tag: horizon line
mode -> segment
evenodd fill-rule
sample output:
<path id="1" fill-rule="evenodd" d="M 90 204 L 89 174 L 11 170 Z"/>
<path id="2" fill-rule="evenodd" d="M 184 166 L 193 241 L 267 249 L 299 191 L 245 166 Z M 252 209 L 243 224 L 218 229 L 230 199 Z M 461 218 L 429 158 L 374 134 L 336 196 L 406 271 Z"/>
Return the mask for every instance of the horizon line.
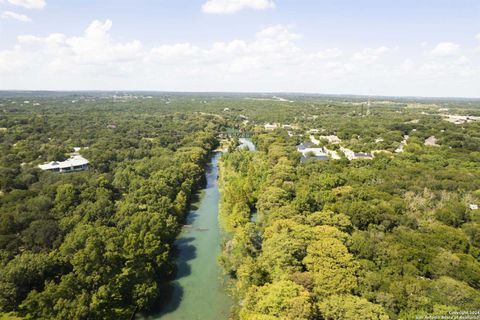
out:
<path id="1" fill-rule="evenodd" d="M 480 100 L 480 96 L 476 97 L 458 96 L 429 96 L 407 95 L 396 95 L 374 94 L 337 93 L 319 93 L 295 91 L 290 92 L 286 91 L 192 91 L 170 90 L 157 90 L 135 89 L 129 89 L 125 90 L 121 89 L 74 89 L 68 90 L 46 89 L 36 89 L 32 90 L 28 89 L 0 89 L 0 93 L 11 92 L 23 93 L 27 92 L 31 93 L 42 92 L 48 93 L 49 92 L 56 93 L 97 92 L 101 93 L 118 92 L 158 93 L 197 94 L 263 94 L 296 95 L 317 96 L 358 97 L 383 98 L 428 99 L 452 99 L 475 100 Z"/>

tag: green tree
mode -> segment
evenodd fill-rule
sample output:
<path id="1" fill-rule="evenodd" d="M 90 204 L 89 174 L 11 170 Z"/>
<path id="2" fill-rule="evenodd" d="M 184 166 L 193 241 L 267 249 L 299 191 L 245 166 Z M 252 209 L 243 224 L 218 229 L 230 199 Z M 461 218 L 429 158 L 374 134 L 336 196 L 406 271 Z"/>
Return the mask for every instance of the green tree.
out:
<path id="1" fill-rule="evenodd" d="M 253 286 L 249 291 L 244 301 L 244 305 L 240 313 L 240 319 L 244 320 L 263 319 L 290 319 L 307 320 L 312 318 L 313 314 L 313 307 L 308 292 L 300 286 L 290 281 L 285 280 L 266 285 L 261 287 Z"/>
<path id="2" fill-rule="evenodd" d="M 325 297 L 334 294 L 348 293 L 357 287 L 357 280 L 355 274 L 357 266 L 352 256 L 340 240 L 333 238 L 326 238 L 313 242 L 307 246 L 307 254 L 303 260 L 307 270 L 311 272 L 315 283 L 314 292 L 321 297 Z"/>
<path id="3" fill-rule="evenodd" d="M 374 304 L 363 298 L 351 295 L 346 294 L 342 295 L 333 295 L 325 299 L 318 303 L 318 306 L 323 319 L 328 320 L 355 320 L 359 319 L 380 320 L 388 320 L 389 318 L 382 306 Z"/>

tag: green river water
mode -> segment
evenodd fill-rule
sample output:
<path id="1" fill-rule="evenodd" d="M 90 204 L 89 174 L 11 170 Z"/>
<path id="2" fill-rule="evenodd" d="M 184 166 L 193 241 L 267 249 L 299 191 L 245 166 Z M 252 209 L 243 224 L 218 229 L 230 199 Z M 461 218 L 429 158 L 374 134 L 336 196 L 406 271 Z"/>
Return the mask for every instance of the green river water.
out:
<path id="1" fill-rule="evenodd" d="M 170 300 L 163 308 L 160 314 L 151 317 L 147 319 L 178 320 L 205 320 L 228 319 L 232 302 L 226 291 L 227 285 L 217 260 L 220 253 L 221 232 L 218 223 L 218 205 L 220 196 L 217 183 L 218 169 L 218 163 L 221 153 L 214 153 L 206 175 L 207 183 L 206 188 L 201 190 L 198 203 L 193 204 L 193 208 L 187 216 L 187 224 L 184 228 L 176 244 L 179 253 L 176 261 L 178 270 L 176 277 L 172 284 L 173 289 Z"/>
<path id="2" fill-rule="evenodd" d="M 218 215 L 220 195 L 217 182 L 218 172 L 218 162 L 222 152 L 216 152 L 212 157 L 206 175 L 207 183 L 205 189 L 200 191 L 198 201 L 192 205 L 192 209 L 188 214 L 186 224 L 175 245 L 178 251 L 178 255 L 176 259 L 177 269 L 175 280 L 171 283 L 168 301 L 165 305 L 159 307 L 160 313 L 149 316 L 137 316 L 137 319 L 160 320 L 221 320 L 229 318 L 232 301 L 227 293 L 228 279 L 223 274 L 217 260 L 221 250 L 221 232 L 218 223 Z M 240 148 L 246 148 L 251 151 L 255 151 L 255 146 L 250 139 L 240 139 Z"/>

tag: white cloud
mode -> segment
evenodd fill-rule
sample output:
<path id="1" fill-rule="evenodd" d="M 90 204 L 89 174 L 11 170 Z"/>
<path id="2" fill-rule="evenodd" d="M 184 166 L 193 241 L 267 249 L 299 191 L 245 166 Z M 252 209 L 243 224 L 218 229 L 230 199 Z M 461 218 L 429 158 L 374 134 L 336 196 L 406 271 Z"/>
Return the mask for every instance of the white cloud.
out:
<path id="1" fill-rule="evenodd" d="M 123 44 L 111 42 L 109 31 L 113 25 L 111 20 L 107 20 L 103 23 L 97 20 L 94 20 L 85 31 L 83 36 L 79 37 L 66 38 L 65 43 L 72 53 L 76 61 L 77 61 L 83 64 L 96 64 L 105 62 L 134 60 L 138 58 L 141 53 L 141 43 L 137 41 L 128 42 Z"/>
<path id="2" fill-rule="evenodd" d="M 51 34 L 45 37 L 41 37 L 30 35 L 17 36 L 17 44 L 14 49 L 0 52 L 0 73 L 18 70 L 27 70 L 35 74 L 44 74 L 51 75 L 60 72 L 72 75 L 101 73 L 118 75 L 123 72 L 127 72 L 130 64 L 134 61 L 138 63 L 142 58 L 142 47 L 140 41 L 134 41 L 123 43 L 113 42 L 108 33 L 113 23 L 109 20 L 102 22 L 95 20 L 88 27 L 82 36 L 70 37 L 60 33 Z"/>
<path id="3" fill-rule="evenodd" d="M 202 11 L 206 13 L 221 14 L 231 14 L 239 11 L 245 9 L 263 10 L 268 9 L 274 8 L 275 4 L 273 0 L 209 0 L 202 5 Z"/>
<path id="4" fill-rule="evenodd" d="M 2 18 L 7 19 L 14 19 L 23 22 L 30 22 L 31 20 L 27 15 L 21 14 L 16 13 L 11 11 L 4 11 L 1 15 Z"/>
<path id="5" fill-rule="evenodd" d="M 480 33 L 478 33 L 475 37 L 475 39 L 479 40 L 480 42 Z"/>
<path id="6" fill-rule="evenodd" d="M 63 34 L 55 33 L 43 38 L 30 35 L 22 35 L 17 37 L 17 40 L 20 45 L 27 46 L 35 46 L 35 45 L 51 47 L 51 46 L 60 45 L 65 41 L 65 37 Z"/>
<path id="7" fill-rule="evenodd" d="M 430 52 L 431 55 L 437 57 L 447 57 L 456 55 L 459 51 L 460 47 L 458 44 L 450 42 L 441 42 L 432 50 Z"/>
<path id="8" fill-rule="evenodd" d="M 467 64 L 470 60 L 465 56 L 461 55 L 463 56 L 461 56 L 454 61 L 455 64 L 459 65 L 463 65 Z"/>
<path id="9" fill-rule="evenodd" d="M 257 33 L 256 36 L 259 39 L 270 39 L 279 42 L 283 42 L 283 43 L 292 41 L 301 38 L 301 36 L 290 31 L 290 28 L 286 26 L 280 25 L 276 25 L 274 26 L 266 27 Z"/>
<path id="10" fill-rule="evenodd" d="M 403 75 L 407 75 L 412 72 L 413 72 L 415 67 L 416 67 L 415 62 L 410 59 L 406 58 L 403 62 L 396 70 L 398 72 Z"/>
<path id="11" fill-rule="evenodd" d="M 354 61 L 367 63 L 369 64 L 374 62 L 380 57 L 389 51 L 389 48 L 388 48 L 384 46 L 380 46 L 382 47 L 374 48 L 366 48 L 361 51 L 357 52 L 352 56 L 352 60 Z"/>
<path id="12" fill-rule="evenodd" d="M 179 44 L 167 45 L 162 45 L 158 47 L 152 48 L 151 53 L 155 56 L 161 57 L 167 59 L 177 57 L 188 57 L 193 56 L 200 52 L 199 48 L 191 45 L 190 43 L 177 43 Z"/>
<path id="13" fill-rule="evenodd" d="M 249 70 L 273 68 L 275 64 L 282 65 L 287 65 L 297 60 L 298 49 L 294 43 L 301 36 L 291 31 L 288 27 L 280 25 L 267 27 L 256 33 L 254 41 L 234 40 L 227 42 L 216 42 L 209 48 L 201 48 L 188 43 L 184 43 L 168 45 L 164 45 L 153 48 L 147 55 L 147 60 L 170 65 L 177 63 L 179 68 L 186 69 L 204 69 L 210 72 L 216 69 L 217 71 L 237 73 L 245 72 Z"/>
<path id="14" fill-rule="evenodd" d="M 139 40 L 118 41 L 112 33 L 113 24 L 110 20 L 102 21 L 95 20 L 81 34 L 73 36 L 60 33 L 53 33 L 45 36 L 31 35 L 17 36 L 17 42 L 9 49 L 0 51 L 0 89 L 78 89 L 102 89 L 106 90 L 125 89 L 197 91 L 290 91 L 333 93 L 363 93 L 429 95 L 478 95 L 478 79 L 480 75 L 480 61 L 476 55 L 469 55 L 469 59 L 460 55 L 455 59 L 433 59 L 421 55 L 422 49 L 418 44 L 418 54 L 413 53 L 415 61 L 403 55 L 401 49 L 396 50 L 381 46 L 370 48 L 315 48 L 303 46 L 302 35 L 283 25 L 276 25 L 263 28 L 250 37 L 202 45 L 187 42 L 177 43 L 162 43 L 146 48 Z"/>
<path id="15" fill-rule="evenodd" d="M 10 4 L 23 7 L 29 9 L 41 9 L 45 7 L 46 5 L 46 1 L 44 0 L 7 0 Z"/>
<path id="16" fill-rule="evenodd" d="M 342 56 L 343 52 L 338 48 L 331 48 L 320 51 L 316 52 L 318 53 L 313 54 L 313 57 L 320 59 L 328 59 L 337 58 L 341 56 Z"/>

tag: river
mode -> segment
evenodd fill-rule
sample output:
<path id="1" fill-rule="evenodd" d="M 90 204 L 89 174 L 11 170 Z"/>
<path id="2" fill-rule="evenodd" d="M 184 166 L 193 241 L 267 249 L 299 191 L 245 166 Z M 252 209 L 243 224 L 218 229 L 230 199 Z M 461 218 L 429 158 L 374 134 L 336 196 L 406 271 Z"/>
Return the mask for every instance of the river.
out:
<path id="1" fill-rule="evenodd" d="M 176 262 L 178 270 L 175 279 L 172 284 L 173 289 L 171 298 L 168 304 L 163 307 L 161 313 L 147 319 L 178 320 L 217 320 L 228 319 L 232 302 L 226 291 L 227 281 L 217 261 L 221 248 L 221 233 L 218 223 L 218 207 L 220 194 L 217 183 L 218 169 L 218 163 L 221 153 L 217 152 L 212 157 L 206 176 L 207 183 L 206 188 L 200 191 L 198 202 L 193 204 L 192 209 L 187 217 L 187 223 L 175 244 L 178 250 L 178 256 Z"/>
<path id="2" fill-rule="evenodd" d="M 162 311 L 158 314 L 140 319 L 163 320 L 220 320 L 229 318 L 232 301 L 227 292 L 227 278 L 223 273 L 217 259 L 221 252 L 221 233 L 218 221 L 218 215 L 220 195 L 217 182 L 218 172 L 218 162 L 222 152 L 216 152 L 212 157 L 206 173 L 206 187 L 199 192 L 199 200 L 192 205 L 192 209 L 187 216 L 185 225 L 175 244 L 179 254 L 176 259 L 177 271 L 175 279 L 171 284 L 171 292 L 169 301 L 162 307 Z M 255 146 L 250 139 L 241 138 L 239 148 L 245 148 L 251 151 L 255 151 Z"/>

